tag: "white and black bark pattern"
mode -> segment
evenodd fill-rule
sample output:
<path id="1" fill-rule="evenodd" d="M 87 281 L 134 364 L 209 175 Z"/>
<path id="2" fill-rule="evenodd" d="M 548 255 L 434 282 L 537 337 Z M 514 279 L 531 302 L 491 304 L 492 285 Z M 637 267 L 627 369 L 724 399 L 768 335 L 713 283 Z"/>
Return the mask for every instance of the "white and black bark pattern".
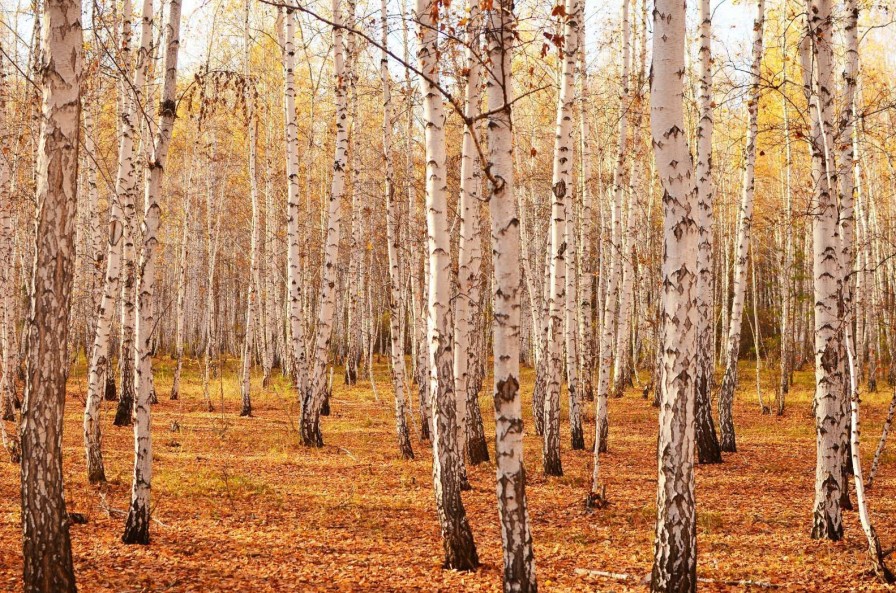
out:
<path id="1" fill-rule="evenodd" d="M 250 8 L 249 0 L 246 0 L 244 7 L 244 51 L 243 89 L 246 106 L 248 133 L 248 172 L 252 215 L 250 245 L 250 269 L 247 296 L 245 334 L 242 353 L 240 386 L 241 390 L 241 416 L 252 416 L 251 395 L 251 364 L 256 336 L 256 322 L 260 281 L 259 264 L 259 238 L 260 216 L 257 175 L 257 124 L 255 98 L 255 89 L 250 70 L 250 50 L 249 27 Z"/>
<path id="2" fill-rule="evenodd" d="M 856 503 L 861 525 L 867 540 L 869 556 L 872 566 L 872 570 L 878 580 L 886 584 L 894 582 L 894 576 L 885 563 L 885 555 L 882 549 L 880 541 L 871 521 L 865 497 L 860 451 L 860 400 L 857 379 L 857 370 L 855 366 L 855 358 L 851 333 L 847 324 L 845 342 L 847 353 L 850 388 L 850 450 L 856 495 Z M 852 0 L 848 0 L 851 5 L 856 6 Z M 847 315 L 847 322 L 851 321 Z"/>
<path id="3" fill-rule="evenodd" d="M 186 294 L 187 290 L 186 281 L 187 260 L 189 253 L 187 246 L 191 237 L 190 228 L 191 213 L 193 209 L 194 167 L 190 170 L 186 201 L 182 213 L 181 242 L 177 265 L 177 288 L 175 320 L 175 348 L 174 355 L 176 360 L 170 396 L 170 400 L 178 400 L 180 392 L 180 382 L 183 360 L 185 327 L 186 321 Z"/>
<path id="4" fill-rule="evenodd" d="M 585 446 L 582 422 L 580 383 L 579 376 L 579 348 L 578 291 L 577 267 L 575 263 L 577 248 L 576 236 L 578 231 L 576 221 L 572 192 L 567 192 L 565 203 L 566 218 L 565 237 L 569 264 L 566 279 L 566 302 L 564 308 L 567 386 L 568 390 L 571 450 L 584 450 Z M 581 11 L 577 18 L 581 20 L 583 15 Z"/>
<path id="5" fill-rule="evenodd" d="M 543 449 L 543 470 L 546 475 L 563 476 L 560 452 L 560 397 L 564 364 L 563 355 L 566 303 L 566 284 L 568 245 L 566 240 L 567 214 L 567 202 L 574 190 L 572 182 L 573 152 L 573 122 L 575 95 L 575 73 L 579 39 L 578 28 L 580 13 L 577 0 L 566 0 L 563 30 L 564 50 L 557 109 L 553 162 L 550 235 L 551 243 L 549 308 L 549 319 L 547 345 L 547 376 L 544 406 Z"/>
<path id="6" fill-rule="evenodd" d="M 74 223 L 76 217 L 80 116 L 80 82 L 82 66 L 81 4 L 76 0 L 46 0 L 39 73 L 42 92 L 41 124 L 35 174 L 36 184 L 35 256 L 31 279 L 30 309 L 26 323 L 26 375 L 21 431 L 21 503 L 24 565 L 23 588 L 26 593 L 74 593 L 76 589 L 66 508 L 63 487 L 62 452 L 64 405 L 69 364 L 67 352 L 72 285 L 75 254 Z"/>
<path id="7" fill-rule="evenodd" d="M 719 463 L 723 460 L 712 414 L 711 395 L 714 374 L 713 285 L 714 266 L 713 261 L 713 215 L 714 185 L 712 174 L 713 101 L 711 39 L 712 35 L 712 17 L 709 0 L 700 0 L 699 70 L 700 74 L 699 97 L 700 116 L 697 128 L 697 157 L 696 170 L 698 193 L 698 208 L 696 214 L 699 236 L 698 254 L 697 303 L 698 310 L 695 420 L 696 424 L 696 444 L 699 463 Z"/>
<path id="8" fill-rule="evenodd" d="M 426 162 L 425 188 L 426 200 L 427 254 L 429 264 L 429 281 L 427 305 L 427 341 L 430 371 L 430 394 L 432 415 L 433 471 L 434 487 L 445 556 L 444 568 L 473 571 L 480 563 L 461 497 L 461 479 L 457 436 L 450 309 L 450 285 L 451 263 L 448 215 L 445 128 L 445 114 L 439 89 L 440 69 L 438 58 L 439 45 L 437 35 L 440 5 L 434 0 L 416 0 L 414 17 L 418 25 L 418 68 L 427 78 L 421 78 Z"/>
<path id="9" fill-rule="evenodd" d="M 678 0 L 656 0 L 654 9 L 653 62 L 651 69 L 651 130 L 657 171 L 663 188 L 664 236 L 662 312 L 663 319 L 658 451 L 657 517 L 653 568 L 650 587 L 652 592 L 675 593 L 696 591 L 696 527 L 694 465 L 695 430 L 694 426 L 697 308 L 697 254 L 699 235 L 696 221 L 698 196 L 685 129 L 683 106 L 684 81 L 685 3 Z"/>
<path id="10" fill-rule="evenodd" d="M 395 187 L 392 148 L 392 116 L 391 79 L 388 68 L 388 23 L 387 0 L 381 0 L 380 10 L 382 51 L 380 61 L 380 73 L 383 96 L 383 150 L 385 170 L 385 194 L 387 213 L 387 232 L 390 288 L 390 339 L 391 371 L 395 404 L 396 433 L 399 452 L 403 459 L 414 459 L 407 421 L 404 348 L 401 327 L 401 303 L 402 281 L 400 256 L 401 252 L 400 217 L 399 203 Z"/>
<path id="11" fill-rule="evenodd" d="M 160 194 L 165 164 L 176 114 L 176 82 L 181 12 L 181 0 L 170 0 L 165 31 L 164 79 L 159 102 L 157 126 L 150 157 L 145 167 L 144 192 L 144 213 L 142 227 L 142 246 L 137 273 L 137 300 L 135 368 L 134 437 L 135 454 L 131 501 L 122 541 L 128 544 L 149 544 L 150 494 L 152 472 L 151 413 L 151 400 L 153 393 L 152 360 L 152 338 L 156 322 L 154 300 L 158 235 L 161 218 Z"/>
<path id="12" fill-rule="evenodd" d="M 598 443 L 595 451 L 602 452 L 607 451 L 608 429 L 608 400 L 617 325 L 618 302 L 620 279 L 622 273 L 620 253 L 621 249 L 620 219 L 623 198 L 629 113 L 630 99 L 630 38 L 631 34 L 629 14 L 630 0 L 623 0 L 622 9 L 622 31 L 623 35 L 621 84 L 620 88 L 619 103 L 620 112 L 617 131 L 617 150 L 615 166 L 613 172 L 613 192 L 610 208 L 610 226 L 605 230 L 602 258 L 607 262 L 599 354 L 596 424 L 596 439 Z"/>
<path id="13" fill-rule="evenodd" d="M 294 370 L 300 401 L 309 398 L 311 388 L 309 372 L 309 365 L 305 348 L 304 327 L 302 312 L 302 292 L 299 227 L 300 211 L 298 149 L 298 125 L 296 120 L 295 97 L 295 16 L 293 10 L 286 9 L 284 17 L 283 61 L 284 81 L 284 98 L 286 151 L 287 197 L 287 274 L 289 337 L 288 366 Z M 334 32 L 334 39 L 338 34 L 339 43 L 336 47 L 341 65 L 341 40 L 342 32 Z M 344 126 L 344 120 L 339 124 Z"/>
<path id="14" fill-rule="evenodd" d="M 881 456 L 884 450 L 890 429 L 896 410 L 896 391 L 895 389 L 888 408 L 887 414 L 875 452 L 866 485 L 869 490 L 871 488 L 879 466 Z"/>
<path id="15" fill-rule="evenodd" d="M 138 67 L 133 78 L 133 87 L 124 92 L 119 117 L 120 136 L 115 191 L 115 195 L 110 200 L 110 217 L 105 259 L 105 271 L 102 295 L 96 311 L 95 334 L 88 369 L 87 392 L 84 417 L 84 437 L 88 478 L 91 483 L 105 482 L 105 475 L 102 454 L 101 429 L 99 419 L 100 405 L 106 389 L 107 380 L 115 376 L 111 363 L 110 346 L 114 315 L 120 287 L 124 234 L 124 204 L 133 202 L 136 179 L 136 154 L 135 145 L 138 141 L 137 113 L 146 72 L 145 68 Z M 121 44 L 121 58 L 124 64 L 129 64 L 132 6 L 130 0 L 125 0 L 122 7 Z M 151 39 L 149 28 L 142 28 L 140 42 L 142 48 L 144 43 L 149 44 Z M 126 417 L 128 425 L 130 420 L 130 407 Z"/>
<path id="16" fill-rule="evenodd" d="M 737 380 L 737 367 L 739 356 L 743 315 L 746 292 L 747 264 L 749 256 L 753 215 L 755 178 L 756 142 L 758 131 L 758 115 L 764 23 L 764 0 L 757 0 L 757 11 L 753 30 L 752 57 L 747 105 L 748 119 L 741 201 L 738 214 L 738 225 L 731 310 L 726 347 L 727 361 L 719 398 L 720 444 L 722 451 L 733 452 L 737 451 L 733 415 L 733 403 Z"/>
<path id="17" fill-rule="evenodd" d="M 525 470 L 523 460 L 523 427 L 521 395 L 519 389 L 520 305 L 520 234 L 514 192 L 512 106 L 512 47 L 515 41 L 515 14 L 512 0 L 499 0 L 488 12 L 489 19 L 486 34 L 490 64 L 486 80 L 489 137 L 487 169 L 491 183 L 490 208 L 492 224 L 493 280 L 493 345 L 494 395 L 496 427 L 497 496 L 503 547 L 503 589 L 505 593 L 536 593 L 537 584 L 525 489 Z"/>
<path id="18" fill-rule="evenodd" d="M 463 465 L 468 439 L 467 425 L 469 404 L 478 405 L 478 387 L 474 380 L 473 374 L 478 356 L 475 337 L 480 303 L 481 272 L 480 203 L 480 174 L 481 165 L 473 135 L 477 133 L 472 123 L 465 123 L 462 142 L 459 203 L 460 229 L 458 252 L 457 294 L 454 300 L 454 385 L 457 414 L 457 433 L 459 460 Z M 481 28 L 478 5 L 475 1 L 470 5 L 467 25 L 465 57 L 467 70 L 464 107 L 466 117 L 471 121 L 478 117 L 481 99 L 480 74 Z M 469 393 L 475 389 L 476 394 Z"/>
<path id="19" fill-rule="evenodd" d="M 336 106 L 336 138 L 332 180 L 328 207 L 324 257 L 315 340 L 313 372 L 309 386 L 303 397 L 301 431 L 304 446 L 321 447 L 323 442 L 319 424 L 322 407 L 327 395 L 327 379 L 326 372 L 336 308 L 336 292 L 340 235 L 348 144 L 347 115 L 347 103 L 343 54 L 343 36 L 340 0 L 333 0 L 333 9 L 334 75 Z"/>
<path id="20" fill-rule="evenodd" d="M 583 41 L 579 45 L 578 68 L 579 83 L 580 153 L 580 181 L 581 203 L 580 222 L 581 232 L 579 270 L 579 330 L 580 338 L 579 349 L 582 372 L 580 393 L 583 400 L 592 401 L 594 397 L 593 390 L 594 352 L 594 324 L 593 317 L 596 268 L 593 248 L 594 228 L 593 199 L 591 165 L 595 158 L 594 143 L 591 138 L 587 106 L 589 90 L 586 57 L 586 45 Z M 585 20 L 580 21 L 580 39 L 585 39 Z"/>
<path id="21" fill-rule="evenodd" d="M 808 0 L 807 36 L 803 42 L 804 83 L 809 99 L 811 126 L 809 142 L 812 158 L 812 179 L 814 190 L 811 203 L 813 244 L 815 395 L 816 437 L 817 453 L 812 535 L 814 539 L 842 539 L 842 519 L 840 501 L 844 486 L 842 466 L 845 453 L 841 437 L 841 425 L 843 421 L 843 365 L 840 359 L 842 314 L 841 288 L 842 274 L 839 253 L 840 244 L 838 218 L 838 207 L 831 182 L 837 177 L 830 164 L 827 140 L 830 129 L 833 98 L 831 0 Z"/>

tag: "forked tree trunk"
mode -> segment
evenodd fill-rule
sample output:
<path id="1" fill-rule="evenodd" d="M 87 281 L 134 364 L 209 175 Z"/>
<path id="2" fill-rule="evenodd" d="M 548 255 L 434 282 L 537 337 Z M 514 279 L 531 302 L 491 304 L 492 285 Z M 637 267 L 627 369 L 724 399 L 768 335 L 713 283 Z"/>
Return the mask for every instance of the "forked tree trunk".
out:
<path id="1" fill-rule="evenodd" d="M 712 17 L 709 0 L 700 0 L 700 28 L 699 67 L 700 74 L 699 99 L 700 118 L 697 129 L 697 158 L 696 169 L 698 196 L 696 219 L 699 233 L 697 283 L 697 305 L 698 309 L 695 417 L 695 428 L 698 463 L 719 463 L 723 460 L 712 414 L 711 395 L 715 370 L 713 318 L 714 314 L 713 295 L 713 215 L 714 185 L 712 175 L 713 100 L 711 43 L 712 31 Z"/>
<path id="2" fill-rule="evenodd" d="M 723 452 L 737 452 L 733 418 L 733 403 L 737 380 L 737 367 L 739 356 L 743 315 L 746 292 L 747 264 L 749 256 L 753 215 L 755 178 L 756 142 L 758 131 L 758 111 L 763 43 L 764 17 L 764 0 L 757 0 L 757 12 L 753 30 L 752 61 L 750 73 L 750 88 L 747 105 L 748 119 L 742 192 L 739 212 L 732 300 L 727 342 L 727 363 L 719 397 L 720 443 Z"/>
<path id="3" fill-rule="evenodd" d="M 493 276 L 493 345 L 494 393 L 496 428 L 497 494 L 503 548 L 503 589 L 505 593 L 535 593 L 537 589 L 532 542 L 528 519 L 523 458 L 523 428 L 521 395 L 519 391 L 520 301 L 520 235 L 514 194 L 512 108 L 512 48 L 515 42 L 515 19 L 512 0 L 500 0 L 488 11 L 489 23 L 486 33 L 490 66 L 486 80 L 489 117 L 488 169 L 491 186 L 490 208 L 492 223 Z"/>
<path id="4" fill-rule="evenodd" d="M 25 394 L 22 412 L 21 510 L 23 535 L 24 593 L 74 593 L 76 589 L 69 532 L 69 522 L 63 489 L 62 444 L 66 384 L 69 366 L 67 352 L 73 271 L 75 257 L 74 222 L 76 217 L 80 115 L 80 82 L 82 66 L 81 4 L 75 0 L 45 0 L 40 79 L 43 91 L 40 134 L 35 168 L 37 208 L 35 258 L 31 282 L 30 309 L 26 323 L 26 365 Z"/>
<path id="5" fill-rule="evenodd" d="M 680 593 L 696 591 L 696 520 L 694 486 L 694 406 L 695 369 L 697 361 L 697 254 L 699 239 L 698 229 L 692 214 L 696 211 L 698 198 L 690 153 L 686 138 L 683 107 L 683 86 L 685 27 L 685 4 L 677 0 L 656 0 L 654 11 L 653 59 L 651 91 L 651 129 L 657 171 L 663 187 L 664 237 L 662 312 L 664 320 L 662 332 L 662 363 L 659 422 L 657 516 L 653 567 L 650 588 L 655 593 Z"/>
<path id="6" fill-rule="evenodd" d="M 166 46 L 163 69 L 164 80 L 158 108 L 159 119 L 149 161 L 146 165 L 145 176 L 144 212 L 142 228 L 142 247 L 137 274 L 138 283 L 135 365 L 135 413 L 134 432 L 135 454 L 131 501 L 122 541 L 127 544 L 149 544 L 150 494 L 152 471 L 151 415 L 151 398 L 153 393 L 151 340 L 155 327 L 154 298 L 158 237 L 161 215 L 160 197 L 162 180 L 176 112 L 176 84 L 181 12 L 181 0 L 170 0 L 168 18 L 165 28 Z"/>
<path id="7" fill-rule="evenodd" d="M 426 76 L 421 78 L 421 92 L 424 101 L 423 118 L 425 132 L 427 252 L 429 264 L 429 281 L 427 305 L 427 341 L 430 371 L 430 392 L 432 416 L 433 474 L 436 501 L 445 555 L 444 568 L 460 570 L 474 570 L 480 563 L 461 495 L 461 481 L 454 395 L 452 340 L 450 324 L 450 285 L 451 263 L 448 217 L 445 124 L 446 117 L 438 84 L 440 79 L 439 46 L 437 33 L 440 22 L 438 4 L 433 0 L 416 0 L 414 17 L 418 24 L 418 68 Z"/>
<path id="8" fill-rule="evenodd" d="M 407 421 L 404 348 L 400 324 L 401 316 L 401 298 L 402 284 L 400 255 L 401 251 L 400 216 L 398 197 L 395 189 L 392 146 L 392 115 L 391 80 L 388 68 L 388 24 L 387 1 L 381 0 L 380 12 L 382 52 L 380 62 L 380 73 L 383 96 L 383 150 L 385 169 L 385 194 L 387 210 L 387 232 L 390 288 L 390 340 L 391 370 L 395 404 L 396 431 L 399 453 L 403 459 L 414 459 Z"/>

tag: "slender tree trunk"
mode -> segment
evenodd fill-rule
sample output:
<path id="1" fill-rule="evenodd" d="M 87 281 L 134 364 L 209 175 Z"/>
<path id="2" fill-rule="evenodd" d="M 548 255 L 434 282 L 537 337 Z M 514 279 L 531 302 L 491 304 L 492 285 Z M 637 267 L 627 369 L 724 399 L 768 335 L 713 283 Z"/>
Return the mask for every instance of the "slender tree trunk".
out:
<path id="1" fill-rule="evenodd" d="M 413 459 L 414 455 L 407 422 L 404 349 L 400 324 L 401 314 L 401 294 L 402 286 L 400 252 L 401 248 L 399 204 L 395 189 L 392 148 L 392 113 L 391 80 L 388 68 L 388 23 L 387 0 L 381 0 L 380 10 L 382 51 L 380 62 L 380 73 L 383 96 L 383 149 L 385 169 L 385 194 L 387 210 L 387 231 L 390 290 L 390 339 L 391 369 L 395 403 L 396 430 L 399 452 L 403 459 Z"/>
<path id="2" fill-rule="evenodd" d="M 168 18 L 165 28 L 166 47 L 163 67 L 164 79 L 158 110 L 159 118 L 150 158 L 146 164 L 145 177 L 144 214 L 142 228 L 143 243 L 137 273 L 137 298 L 135 370 L 135 418 L 134 429 L 135 455 L 131 502 L 122 541 L 128 544 L 149 544 L 150 492 L 152 474 L 151 399 L 153 393 L 151 341 L 156 322 L 153 306 L 158 238 L 161 214 L 159 201 L 163 174 L 176 112 L 176 82 L 181 12 L 181 0 L 170 0 Z"/>
<path id="3" fill-rule="evenodd" d="M 727 342 L 727 362 L 719 399 L 720 445 L 723 452 L 737 452 L 733 419 L 733 403 L 737 380 L 737 366 L 739 357 L 743 314 L 746 291 L 747 261 L 749 256 L 754 202 L 756 148 L 756 138 L 758 134 L 758 113 L 760 72 L 763 49 L 764 10 L 765 0 L 757 0 L 757 11 L 753 31 L 752 61 L 750 73 L 750 92 L 747 105 L 748 120 L 741 202 L 739 211 L 734 278 L 733 296 Z"/>
<path id="4" fill-rule="evenodd" d="M 327 391 L 326 373 L 336 306 L 336 293 L 340 230 L 347 160 L 348 132 L 346 125 L 347 109 L 344 66 L 343 61 L 343 39 L 340 0 L 333 0 L 333 20 L 337 25 L 333 27 L 335 89 L 337 113 L 335 153 L 327 219 L 328 223 L 325 241 L 325 248 L 320 298 L 315 340 L 314 369 L 309 388 L 303 398 L 301 431 L 303 443 L 307 446 L 324 446 L 318 422 Z"/>
<path id="5" fill-rule="evenodd" d="M 878 469 L 881 456 L 885 447 L 889 431 L 893 421 L 894 413 L 896 413 L 896 391 L 895 389 L 888 408 L 886 419 L 882 428 L 881 436 L 875 451 L 866 486 L 869 490 L 871 488 Z"/>
<path id="6" fill-rule="evenodd" d="M 457 441 L 456 410 L 453 391 L 454 387 L 452 339 L 450 328 L 450 282 L 451 264 L 447 201 L 447 180 L 445 140 L 445 113 L 438 85 L 440 80 L 439 47 L 437 33 L 440 21 L 438 5 L 432 0 L 416 0 L 414 17 L 418 24 L 418 62 L 420 71 L 427 75 L 420 81 L 424 103 L 423 117 L 425 136 L 426 172 L 427 252 L 429 263 L 429 281 L 427 305 L 427 336 L 430 372 L 430 393 L 432 414 L 433 474 L 438 515 L 441 528 L 445 557 L 444 568 L 473 571 L 480 563 L 461 497 L 460 452 Z"/>
<path id="7" fill-rule="evenodd" d="M 629 18 L 630 0 L 623 0 L 622 9 L 622 31 L 623 35 L 622 58 L 622 69 L 619 100 L 620 116 L 619 114 L 616 163 L 613 173 L 613 195 L 610 207 L 611 220 L 609 228 L 605 230 L 602 259 L 607 261 L 599 356 L 596 426 L 597 452 L 606 452 L 608 445 L 608 398 L 610 390 L 610 378 L 617 325 L 617 306 L 619 291 L 619 279 L 621 275 L 620 215 L 623 198 L 627 142 L 630 99 L 630 22 Z"/>
<path id="8" fill-rule="evenodd" d="M 490 207 L 492 223 L 493 275 L 493 358 L 496 431 L 497 493 L 504 555 L 503 589 L 505 593 L 536 593 L 537 585 L 525 490 L 525 470 L 523 462 L 523 434 L 522 403 L 519 388 L 520 298 L 520 235 L 514 194 L 512 108 L 512 47 L 515 42 L 515 17 L 512 0 L 500 0 L 488 11 L 489 21 L 486 36 L 491 67 L 486 78 L 489 118 L 488 172 L 491 188 Z"/>
<path id="9" fill-rule="evenodd" d="M 300 401 L 310 400 L 312 386 L 309 374 L 309 365 L 306 354 L 302 308 L 302 292 L 299 227 L 300 207 L 299 198 L 298 131 L 295 103 L 295 18 L 294 11 L 287 8 L 285 14 L 283 49 L 284 89 L 285 99 L 284 103 L 285 117 L 287 191 L 287 278 L 289 330 L 288 367 L 293 370 Z M 340 42 L 336 47 L 340 69 L 342 58 L 342 31 L 334 31 L 334 38 Z M 344 160 L 334 174 L 340 178 L 344 174 Z M 340 132 L 345 125 L 344 117 L 339 122 Z M 336 76 L 341 86 L 341 69 Z"/>
<path id="10" fill-rule="evenodd" d="M 811 203 L 813 243 L 814 310 L 815 314 L 814 339 L 816 391 L 815 396 L 816 434 L 817 455 L 812 537 L 816 539 L 840 540 L 842 536 L 841 493 L 845 486 L 842 472 L 844 455 L 841 438 L 843 383 L 840 336 L 841 290 L 842 274 L 838 251 L 840 247 L 837 202 L 833 193 L 837 175 L 830 166 L 827 139 L 831 127 L 831 117 L 833 82 L 832 77 L 831 0 L 808 0 L 807 36 L 804 41 L 804 72 L 811 121 L 810 142 L 812 157 L 812 179 L 814 190 Z"/>
<path id="11" fill-rule="evenodd" d="M 663 309 L 661 398 L 659 415 L 657 516 L 654 561 L 650 588 L 653 593 L 696 592 L 696 521 L 694 487 L 695 405 L 695 381 L 697 333 L 697 258 L 699 232 L 691 213 L 697 209 L 698 196 L 685 130 L 683 107 L 683 88 L 685 25 L 685 3 L 675 0 L 656 0 L 654 10 L 653 59 L 651 93 L 651 129 L 657 170 L 663 187 L 664 230 L 663 281 L 662 305 Z"/>
<path id="12" fill-rule="evenodd" d="M 563 475 L 560 453 L 560 397 L 564 364 L 563 356 L 564 334 L 567 303 L 566 294 L 566 281 L 568 253 L 567 234 L 567 202 L 571 202 L 571 195 L 574 190 L 572 182 L 573 150 L 573 110 L 575 99 L 575 75 L 579 38 L 578 28 L 579 16 L 578 0 L 566 0 L 563 28 L 564 50 L 557 109 L 553 164 L 551 212 L 551 246 L 548 345 L 548 370 L 543 414 L 544 418 L 543 470 L 546 475 L 555 476 Z"/>
<path id="13" fill-rule="evenodd" d="M 257 163 L 257 124 L 255 98 L 255 86 L 251 75 L 250 62 L 251 54 L 250 50 L 249 27 L 250 6 L 247 0 L 244 7 L 244 94 L 246 105 L 248 132 L 248 172 L 252 213 L 250 247 L 250 269 L 247 296 L 245 333 L 242 356 L 241 371 L 241 416 L 252 416 L 251 395 L 251 364 L 253 356 L 253 347 L 256 340 L 255 331 L 256 327 L 257 305 L 260 281 L 259 266 L 259 234 L 260 218 L 257 177 L 256 171 Z"/>
<path id="14" fill-rule="evenodd" d="M 712 17 L 709 0 L 700 0 L 700 35 L 699 58 L 700 82 L 699 102 L 700 116 L 697 129 L 697 159 L 696 168 L 698 195 L 696 219 L 700 238 L 698 248 L 697 304 L 698 310 L 695 422 L 698 463 L 719 463 L 723 460 L 712 414 L 711 395 L 715 370 L 713 316 L 714 318 L 713 289 L 714 264 L 713 259 L 713 217 L 714 183 L 712 174 L 713 98 L 711 40 L 712 36 Z"/>
<path id="15" fill-rule="evenodd" d="M 42 94 L 41 124 L 35 169 L 37 210 L 35 256 L 31 283 L 30 308 L 26 323 L 26 374 L 22 421 L 21 503 L 24 565 L 23 588 L 26 593 L 74 593 L 76 589 L 62 475 L 62 443 L 66 384 L 69 366 L 67 352 L 74 258 L 74 221 L 76 216 L 80 118 L 80 94 L 82 62 L 81 2 L 67 0 L 45 0 L 40 75 Z"/>

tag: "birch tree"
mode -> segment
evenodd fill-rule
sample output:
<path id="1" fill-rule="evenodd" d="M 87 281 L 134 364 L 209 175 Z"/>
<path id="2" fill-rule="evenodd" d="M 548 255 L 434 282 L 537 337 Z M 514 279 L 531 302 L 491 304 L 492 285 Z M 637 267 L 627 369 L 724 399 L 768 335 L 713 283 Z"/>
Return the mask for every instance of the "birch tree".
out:
<path id="1" fill-rule="evenodd" d="M 36 237 L 29 309 L 26 324 L 26 372 L 21 431 L 21 507 L 24 563 L 23 588 L 26 593 L 74 593 L 76 588 L 63 483 L 62 439 L 68 363 L 67 353 L 75 247 L 74 242 L 74 223 L 76 216 L 79 149 L 82 49 L 81 2 L 70 0 L 46 0 L 43 13 L 42 48 L 40 57 L 41 121 L 36 167 Z"/>
<path id="2" fill-rule="evenodd" d="M 433 477 L 445 558 L 444 568 L 473 571 L 480 563 L 461 495 L 461 481 L 454 386 L 452 339 L 449 322 L 451 257 L 447 204 L 447 165 L 445 139 L 445 116 L 440 87 L 439 40 L 440 8 L 436 0 L 416 0 L 414 18 L 418 25 L 418 68 L 421 74 L 426 163 L 425 191 L 426 199 L 427 256 L 429 263 L 429 280 L 427 304 L 427 335 L 430 393 L 432 415 Z"/>
<path id="3" fill-rule="evenodd" d="M 696 222 L 698 196 L 691 157 L 685 133 L 683 105 L 685 22 L 685 3 L 675 0 L 657 0 L 654 6 L 651 96 L 651 130 L 657 171 L 663 188 L 663 229 L 664 235 L 662 311 L 663 318 L 661 391 L 659 418 L 657 515 L 653 566 L 650 588 L 653 592 L 696 592 L 696 521 L 693 466 L 695 441 L 694 422 L 697 325 L 697 256 L 699 234 Z"/>
<path id="4" fill-rule="evenodd" d="M 490 64 L 486 78 L 489 139 L 487 169 L 491 188 L 489 204 L 492 223 L 493 277 L 493 359 L 496 432 L 497 495 L 503 547 L 503 588 L 506 593 L 535 593 L 537 586 L 525 488 L 525 470 L 523 460 L 523 428 L 521 395 L 519 391 L 520 297 L 520 235 L 514 192 L 512 106 L 511 102 L 513 95 L 512 60 L 516 21 L 512 0 L 500 0 L 488 10 L 486 39 Z"/>
<path id="5" fill-rule="evenodd" d="M 696 169 L 698 196 L 696 219 L 700 239 L 698 248 L 697 303 L 698 309 L 696 387 L 695 416 L 696 440 L 699 463 L 718 463 L 722 461 L 721 452 L 712 415 L 711 394 L 715 368 L 713 353 L 714 333 L 712 321 L 714 312 L 713 299 L 713 217 L 714 183 L 712 176 L 713 101 L 711 40 L 712 36 L 712 17 L 709 0 L 700 0 L 699 66 L 700 80 L 698 97 L 700 114 L 697 130 L 697 158 Z"/>
<path id="6" fill-rule="evenodd" d="M 746 291 L 747 265 L 750 249 L 753 215 L 755 180 L 756 140 L 758 133 L 758 105 L 759 101 L 764 22 L 764 0 L 757 0 L 757 11 L 753 29 L 752 57 L 747 105 L 748 117 L 742 192 L 738 216 L 738 224 L 732 301 L 726 348 L 727 349 L 726 368 L 719 397 L 720 445 L 722 451 L 737 452 L 733 419 L 733 406 L 734 394 L 737 383 L 737 367 L 740 349 L 741 331 Z"/>
<path id="7" fill-rule="evenodd" d="M 844 451 L 841 440 L 843 382 L 840 339 L 841 287 L 842 276 L 839 255 L 840 241 L 836 197 L 833 193 L 836 174 L 829 165 L 827 140 L 830 136 L 833 95 L 831 1 L 827 0 L 807 0 L 808 13 L 806 38 L 803 43 L 804 84 L 810 101 L 809 108 L 811 125 L 809 141 L 811 149 L 813 194 L 811 203 L 813 248 L 815 393 L 816 447 L 817 451 L 812 535 L 814 539 L 840 540 L 842 536 L 841 493 L 845 486 L 843 472 Z"/>
<path id="8" fill-rule="evenodd" d="M 556 126 L 553 161 L 550 234 L 551 240 L 548 346 L 548 370 L 544 408 L 543 470 L 546 475 L 563 476 L 560 454 L 560 394 L 562 385 L 564 333 L 567 303 L 566 298 L 566 282 L 568 251 L 566 236 L 568 195 L 573 193 L 572 177 L 573 155 L 573 110 L 575 99 L 575 73 L 579 42 L 578 31 L 579 17 L 578 0 L 566 0 L 563 27 L 563 45 L 564 49 L 557 108 Z"/>
<path id="9" fill-rule="evenodd" d="M 400 256 L 401 241 L 400 228 L 399 199 L 395 187 L 392 142 L 393 114 L 391 88 L 391 79 L 388 67 L 388 23 L 387 0 L 381 0 L 380 8 L 381 32 L 381 43 L 380 74 L 383 97 L 383 120 L 382 129 L 385 172 L 385 196 L 387 212 L 387 231 L 390 289 L 390 341 L 391 369 L 395 403 L 396 434 L 400 454 L 403 459 L 414 459 L 407 421 L 405 378 L 406 374 L 403 338 L 401 327 L 401 314 L 402 280 Z"/>
<path id="10" fill-rule="evenodd" d="M 157 124 L 149 161 L 145 164 L 144 181 L 144 211 L 142 227 L 142 246 L 137 273 L 137 286 L 135 371 L 134 432 L 135 453 L 131 500 L 122 541 L 127 544 L 149 544 L 150 492 L 152 475 L 151 400 L 153 391 L 151 342 L 156 320 L 153 303 L 156 279 L 156 266 L 158 235 L 161 218 L 160 196 L 162 180 L 176 112 L 176 79 L 180 36 L 181 0 L 169 0 L 168 17 L 165 29 L 165 51 L 163 69 L 163 84 L 159 103 Z"/>

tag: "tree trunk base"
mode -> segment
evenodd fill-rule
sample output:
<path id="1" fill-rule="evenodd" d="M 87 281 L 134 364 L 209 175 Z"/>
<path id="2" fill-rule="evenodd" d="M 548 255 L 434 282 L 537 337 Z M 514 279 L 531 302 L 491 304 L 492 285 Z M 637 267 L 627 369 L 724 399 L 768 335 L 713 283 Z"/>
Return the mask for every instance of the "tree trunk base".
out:
<path id="1" fill-rule="evenodd" d="M 123 543 L 130 544 L 148 545 L 150 543 L 149 528 L 149 510 L 145 507 L 136 505 L 132 503 L 127 519 L 124 533 L 121 538 Z"/>

